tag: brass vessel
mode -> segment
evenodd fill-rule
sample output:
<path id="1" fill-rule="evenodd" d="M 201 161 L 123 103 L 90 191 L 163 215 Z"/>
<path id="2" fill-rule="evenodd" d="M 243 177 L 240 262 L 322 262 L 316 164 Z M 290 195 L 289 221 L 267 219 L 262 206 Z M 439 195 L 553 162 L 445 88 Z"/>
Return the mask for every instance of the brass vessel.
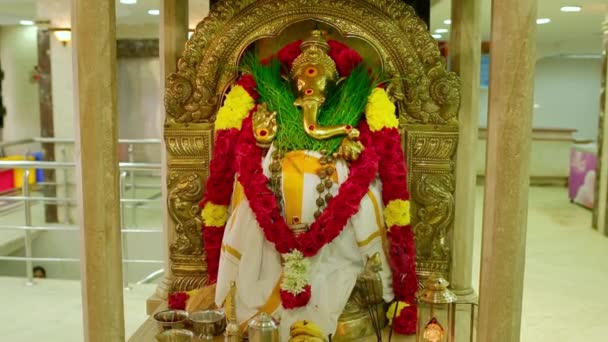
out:
<path id="1" fill-rule="evenodd" d="M 279 323 L 273 318 L 265 312 L 261 312 L 250 321 L 248 325 L 248 338 L 250 342 L 280 342 L 279 333 Z"/>

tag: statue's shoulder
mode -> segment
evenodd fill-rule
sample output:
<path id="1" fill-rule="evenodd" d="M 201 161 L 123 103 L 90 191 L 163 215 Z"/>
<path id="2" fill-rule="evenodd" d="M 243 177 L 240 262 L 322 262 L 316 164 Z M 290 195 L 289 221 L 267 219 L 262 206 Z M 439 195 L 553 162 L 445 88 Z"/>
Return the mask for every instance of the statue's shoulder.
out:
<path id="1" fill-rule="evenodd" d="M 379 131 L 385 128 L 397 128 L 399 124 L 396 114 L 396 106 L 391 100 L 385 89 L 378 87 L 373 90 L 369 97 L 365 112 L 365 118 L 372 132 Z"/>

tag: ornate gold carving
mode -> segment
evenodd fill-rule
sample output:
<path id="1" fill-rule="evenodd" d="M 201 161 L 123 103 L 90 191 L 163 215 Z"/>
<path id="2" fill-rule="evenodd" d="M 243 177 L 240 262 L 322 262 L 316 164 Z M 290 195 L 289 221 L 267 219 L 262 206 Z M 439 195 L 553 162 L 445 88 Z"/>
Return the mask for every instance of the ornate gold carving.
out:
<path id="1" fill-rule="evenodd" d="M 168 200 L 169 215 L 175 224 L 175 238 L 170 247 L 171 259 L 172 263 L 171 267 L 174 275 L 174 279 L 171 291 L 185 291 L 198 288 L 206 284 L 207 279 L 204 261 L 204 254 L 201 237 L 201 229 L 202 221 L 200 217 L 200 211 L 198 204 L 203 194 L 203 177 L 198 173 L 186 173 L 174 171 L 169 174 L 168 185 L 169 189 Z"/>
<path id="2" fill-rule="evenodd" d="M 177 136 L 169 137 L 166 140 L 167 146 L 167 150 L 175 157 L 193 157 L 198 156 L 199 158 L 204 155 L 209 148 L 210 144 L 208 137 L 204 136 L 191 137 L 185 136 Z"/>
<path id="3" fill-rule="evenodd" d="M 417 239 L 422 247 L 418 248 L 417 266 L 420 276 L 438 272 L 447 276 L 449 269 L 450 232 L 454 208 L 453 159 L 458 133 L 456 121 L 459 104 L 459 82 L 456 74 L 446 71 L 445 62 L 427 28 L 410 7 L 399 0 L 337 0 L 333 1 L 311 0 L 224 0 L 215 6 L 209 16 L 199 24 L 178 64 L 178 71 L 167 78 L 165 98 L 166 117 L 165 132 L 169 169 L 168 200 L 170 215 L 175 224 L 176 235 L 171 247 L 172 269 L 176 278 L 172 289 L 181 291 L 203 286 L 207 281 L 203 250 L 200 240 L 200 225 L 197 204 L 202 196 L 210 161 L 213 139 L 211 126 L 224 93 L 236 77 L 238 62 L 246 48 L 257 40 L 278 35 L 287 27 L 306 20 L 313 20 L 332 27 L 345 37 L 355 37 L 368 44 L 380 58 L 383 73 L 392 77 L 387 89 L 391 98 L 397 101 L 401 125 L 407 131 L 408 183 L 412 193 L 412 225 L 421 234 Z"/>
<path id="4" fill-rule="evenodd" d="M 190 124 L 186 126 L 166 124 L 165 129 L 165 143 L 168 154 L 168 165 L 169 169 L 167 183 L 168 191 L 167 206 L 171 220 L 174 225 L 174 239 L 170 246 L 171 267 L 174 277 L 171 291 L 184 291 L 198 288 L 206 284 L 207 280 L 201 234 L 201 224 L 200 211 L 198 204 L 204 193 L 204 182 L 208 176 L 213 136 L 210 124 Z"/>
<path id="5" fill-rule="evenodd" d="M 175 230 L 176 234 L 176 239 L 170 249 L 173 254 L 190 255 L 202 255 L 202 247 L 200 230 L 202 223 L 200 216 L 200 211 L 198 204 L 203 194 L 204 187 L 202 177 L 195 173 L 186 174 L 180 176 L 178 172 L 172 172 L 169 177 L 169 188 L 171 189 L 168 196 L 168 202 L 169 214 L 176 224 Z"/>
<path id="6" fill-rule="evenodd" d="M 221 97 L 230 83 L 236 76 L 239 58 L 246 47 L 260 38 L 277 35 L 287 26 L 305 20 L 316 20 L 335 27 L 345 36 L 359 37 L 378 50 L 383 59 L 385 73 L 400 81 L 404 99 L 399 105 L 403 122 L 446 124 L 455 122 L 459 103 L 459 83 L 455 74 L 446 71 L 445 62 L 422 20 L 416 16 L 412 8 L 399 0 L 338 0 L 332 1 L 310 0 L 271 0 L 249 1 L 226 0 L 218 3 L 210 15 L 198 25 L 186 48 L 184 55 L 178 63 L 178 71 L 168 77 L 165 101 L 169 122 L 212 122 Z"/>
<path id="7" fill-rule="evenodd" d="M 423 174 L 415 179 L 412 191 L 412 197 L 418 206 L 415 210 L 415 214 L 418 218 L 417 223 L 413 226 L 415 233 L 417 255 L 419 259 L 438 260 L 444 261 L 449 259 L 449 249 L 447 238 L 448 229 L 454 217 L 454 198 L 453 193 L 455 189 L 455 184 L 454 177 L 450 174 Z"/>
<path id="8" fill-rule="evenodd" d="M 417 269 L 422 282 L 427 275 L 439 273 L 447 277 L 449 272 L 451 237 L 450 231 L 453 224 L 455 206 L 454 199 L 455 186 L 453 157 L 455 153 L 458 140 L 456 126 L 445 126 L 441 131 L 435 131 L 433 126 L 419 125 L 411 125 L 407 127 L 407 152 L 409 168 L 408 183 L 412 198 L 412 225 L 415 233 L 417 264 Z"/>
<path id="9" fill-rule="evenodd" d="M 171 260 L 173 264 L 171 268 L 174 275 L 174 279 L 171 288 L 170 292 L 190 291 L 190 290 L 202 288 L 206 285 L 208 281 L 206 264 L 205 266 L 201 255 L 188 256 L 178 255 L 172 255 Z"/>

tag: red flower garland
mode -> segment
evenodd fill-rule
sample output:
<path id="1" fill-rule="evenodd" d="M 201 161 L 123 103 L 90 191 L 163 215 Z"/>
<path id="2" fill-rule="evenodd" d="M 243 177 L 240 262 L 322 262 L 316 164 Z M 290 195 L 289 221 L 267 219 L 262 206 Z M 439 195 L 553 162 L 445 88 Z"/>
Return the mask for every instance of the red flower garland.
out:
<path id="1" fill-rule="evenodd" d="M 416 330 L 416 314 L 415 295 L 418 283 L 415 266 L 415 254 L 414 237 L 411 225 L 405 226 L 391 226 L 387 235 L 389 242 L 389 262 L 393 276 L 393 288 L 396 300 L 407 302 L 410 306 L 404 309 L 393 323 L 393 327 L 396 332 L 403 334 L 414 334 Z M 380 158 L 379 173 L 383 186 L 382 198 L 385 205 L 394 200 L 409 200 L 410 196 L 407 187 L 407 173 L 403 151 L 401 147 L 401 137 L 397 128 L 386 128 L 373 133 L 374 145 Z"/>
<path id="2" fill-rule="evenodd" d="M 225 229 L 225 227 L 210 227 L 203 225 L 202 233 L 202 237 L 204 244 L 205 254 L 205 258 L 207 266 L 208 284 L 213 284 L 217 282 L 217 277 L 219 269 L 219 263 L 221 252 L 221 246 Z"/>
<path id="3" fill-rule="evenodd" d="M 256 89 L 257 84 L 254 78 L 251 74 L 244 74 L 236 83 L 236 85 L 239 85 L 243 87 L 248 94 L 252 97 L 254 101 L 258 101 L 259 95 Z"/>
<path id="4" fill-rule="evenodd" d="M 235 167 L 233 153 L 239 134 L 239 129 L 224 129 L 216 131 L 216 135 L 215 140 L 213 154 L 209 168 L 209 176 L 206 182 L 206 191 L 204 199 L 199 203 L 199 207 L 203 208 L 206 203 L 210 202 L 217 205 L 229 205 L 233 186 L 233 180 L 235 172 Z"/>
<path id="5" fill-rule="evenodd" d="M 339 55 L 344 51 L 350 49 L 347 45 L 338 41 L 334 40 L 328 40 L 327 42 L 330 47 L 328 54 L 334 61 L 338 60 Z"/>
<path id="6" fill-rule="evenodd" d="M 276 250 L 283 254 L 297 249 L 307 257 L 314 256 L 324 246 L 329 243 L 341 233 L 349 219 L 358 211 L 361 200 L 366 193 L 378 170 L 378 159 L 372 144 L 369 128 L 364 121 L 360 126 L 361 135 L 360 140 L 365 147 L 358 160 L 351 163 L 351 171 L 349 177 L 341 186 L 338 194 L 329 202 L 328 206 L 321 216 L 312 224 L 307 232 L 296 237 L 287 224 L 278 209 L 274 194 L 267 188 L 268 178 L 263 174 L 262 164 L 262 149 L 257 146 L 252 133 L 251 118 L 247 118 L 243 125 L 243 132 L 237 151 L 237 162 L 239 173 L 239 179 L 243 185 L 245 194 L 249 201 L 250 206 L 267 240 L 275 245 Z"/>
<path id="7" fill-rule="evenodd" d="M 355 51 L 351 49 L 342 51 L 337 57 L 336 64 L 338 71 L 341 76 L 346 77 L 351 74 L 351 73 L 355 68 L 358 65 L 363 61 L 360 55 Z"/>
<path id="8" fill-rule="evenodd" d="M 199 207 L 203 208 L 206 203 L 210 202 L 214 204 L 228 206 L 230 203 L 234 182 L 234 176 L 236 171 L 234 150 L 239 138 L 241 131 L 235 128 L 218 130 L 216 132 L 213 154 L 210 164 L 210 172 L 207 180 L 204 199 L 199 203 Z M 202 238 L 205 251 L 205 261 L 207 265 L 208 284 L 216 283 L 219 269 L 219 262 L 221 251 L 221 245 L 224 231 L 224 227 L 210 227 L 203 225 L 202 230 Z M 256 84 L 254 78 L 250 75 L 243 75 L 236 83 L 244 88 L 253 99 L 257 99 L 259 97 L 255 88 Z"/>
<path id="9" fill-rule="evenodd" d="M 414 305 L 412 305 L 403 309 L 398 317 L 396 317 L 393 323 L 393 328 L 396 333 L 407 335 L 411 335 L 416 333 L 417 315 L 417 307 Z"/>
<path id="10" fill-rule="evenodd" d="M 282 306 L 286 309 L 292 309 L 305 306 L 309 301 L 311 297 L 311 286 L 307 285 L 302 293 L 295 295 L 287 291 L 280 290 L 280 295 Z"/>
<path id="11" fill-rule="evenodd" d="M 328 54 L 334 61 L 336 63 L 336 67 L 341 77 L 348 77 L 354 68 L 364 60 L 362 58 L 357 51 L 340 42 L 333 40 L 328 40 L 327 42 L 330 48 Z M 277 52 L 277 57 L 281 64 L 285 66 L 287 70 L 291 70 L 294 60 L 300 55 L 301 51 L 300 46 L 303 40 L 298 40 L 286 45 Z M 267 63 L 269 61 L 265 60 L 263 64 Z"/>
<path id="12" fill-rule="evenodd" d="M 168 300 L 168 305 L 169 309 L 174 310 L 185 310 L 187 302 L 189 298 L 188 294 L 184 292 L 176 292 L 169 295 Z"/>
<path id="13" fill-rule="evenodd" d="M 283 47 L 277 54 L 278 60 L 279 58 L 280 63 L 287 67 L 288 70 L 291 70 L 293 63 L 297 57 L 301 54 L 300 46 L 303 40 L 297 40 Z"/>

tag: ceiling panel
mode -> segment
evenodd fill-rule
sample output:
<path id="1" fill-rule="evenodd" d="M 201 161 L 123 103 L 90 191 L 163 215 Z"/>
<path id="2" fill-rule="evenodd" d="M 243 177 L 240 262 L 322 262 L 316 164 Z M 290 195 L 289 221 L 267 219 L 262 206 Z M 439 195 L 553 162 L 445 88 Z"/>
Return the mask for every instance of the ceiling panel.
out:
<path id="1" fill-rule="evenodd" d="M 572 50 L 580 50 L 582 45 L 594 50 L 588 52 L 599 52 L 601 48 L 601 25 L 608 10 L 608 0 L 539 0 L 538 18 L 551 18 L 552 22 L 544 25 L 538 25 L 538 41 L 541 46 L 560 46 L 560 50 L 568 50 L 570 45 Z M 160 0 L 139 0 L 133 5 L 124 5 L 117 0 L 117 23 L 122 24 L 138 25 L 145 24 L 158 24 L 160 17 L 147 14 L 150 9 L 159 9 Z M 0 0 L 0 25 L 15 25 L 22 19 L 49 19 L 37 17 L 36 5 L 38 1 L 48 3 L 54 1 L 60 2 L 64 0 Z M 431 21 L 431 30 L 450 28 L 443 21 L 450 18 L 451 6 L 451 0 L 432 0 Z M 206 15 L 208 0 L 190 0 L 190 22 L 192 27 Z M 484 41 L 489 39 L 491 18 L 491 0 L 482 0 L 481 22 Z M 576 5 L 584 7 L 581 13 L 564 13 L 560 11 L 561 6 Z M 442 39 L 448 39 L 450 33 L 446 33 Z"/>

